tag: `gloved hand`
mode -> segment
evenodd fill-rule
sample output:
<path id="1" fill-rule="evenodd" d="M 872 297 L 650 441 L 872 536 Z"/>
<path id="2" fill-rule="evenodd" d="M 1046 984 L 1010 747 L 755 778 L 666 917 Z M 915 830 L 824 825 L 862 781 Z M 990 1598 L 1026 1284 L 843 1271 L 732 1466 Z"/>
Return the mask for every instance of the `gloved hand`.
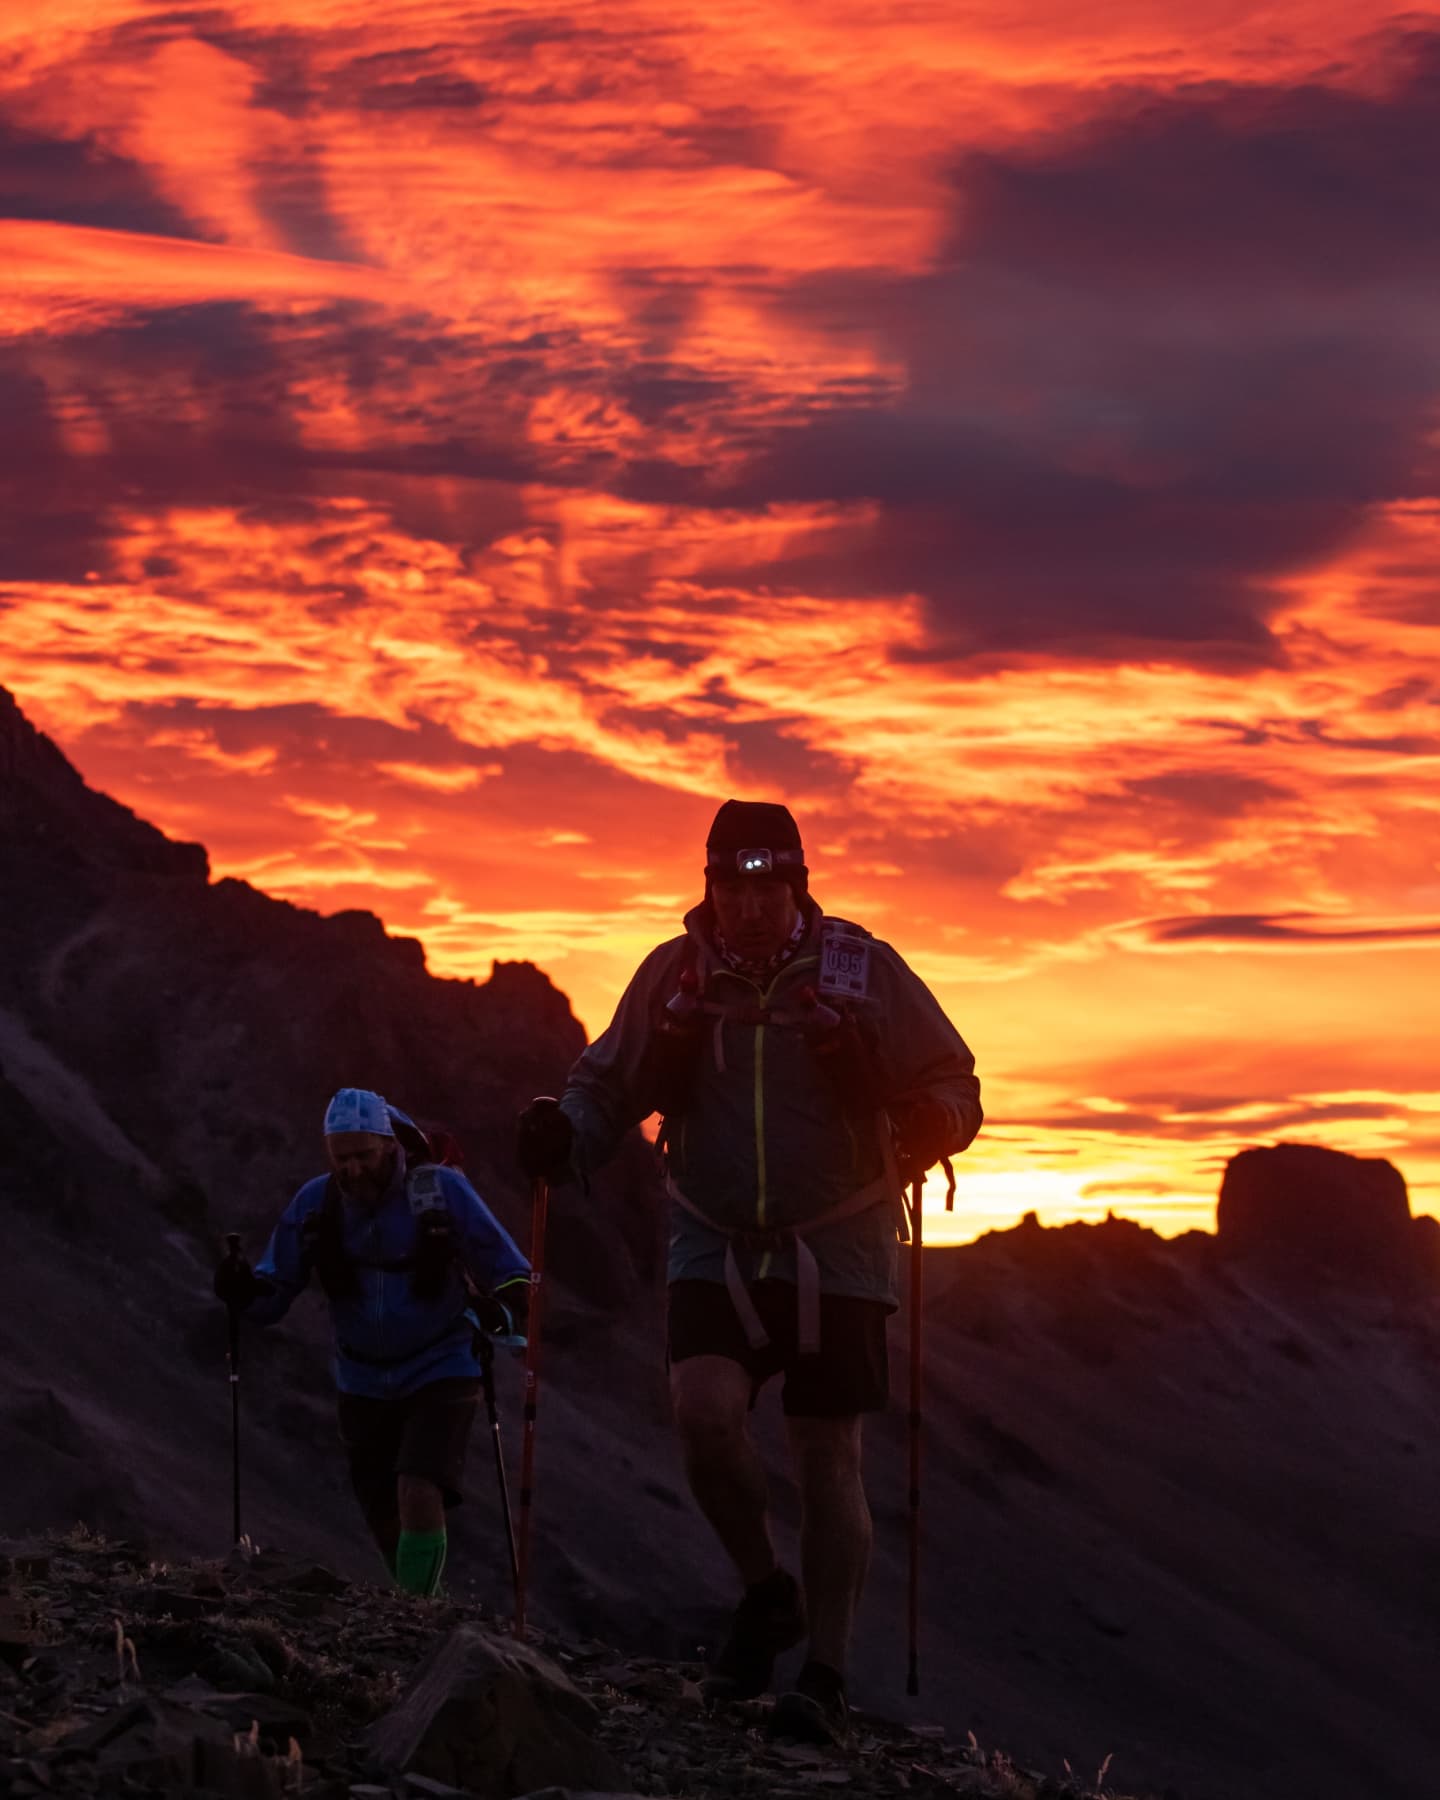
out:
<path id="1" fill-rule="evenodd" d="M 473 1310 L 483 1330 L 494 1337 L 504 1340 L 517 1339 L 523 1342 L 528 1321 L 529 1283 L 516 1281 L 506 1284 L 499 1295 L 490 1294 L 478 1297 L 473 1303 Z"/>
<path id="2" fill-rule="evenodd" d="M 897 1155 L 906 1185 L 916 1180 L 948 1153 L 955 1136 L 955 1125 L 950 1109 L 939 1099 L 929 1095 L 920 1095 L 891 1109 L 897 1133 Z"/>
<path id="3" fill-rule="evenodd" d="M 517 1133 L 517 1158 L 524 1174 L 531 1179 L 554 1179 L 569 1171 L 574 1129 L 554 1097 L 542 1096 L 533 1100 L 520 1114 Z"/>
<path id="4" fill-rule="evenodd" d="M 217 1298 L 228 1307 L 238 1311 L 244 1309 L 264 1287 L 247 1261 L 241 1256 L 229 1254 L 216 1268 L 213 1280 L 213 1290 Z"/>

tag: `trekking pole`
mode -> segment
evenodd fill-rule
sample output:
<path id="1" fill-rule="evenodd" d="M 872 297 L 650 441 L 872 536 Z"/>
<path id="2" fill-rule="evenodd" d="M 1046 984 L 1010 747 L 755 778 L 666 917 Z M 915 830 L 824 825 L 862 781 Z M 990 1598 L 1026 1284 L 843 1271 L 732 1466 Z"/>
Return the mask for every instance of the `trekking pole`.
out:
<path id="1" fill-rule="evenodd" d="M 516 1542 L 511 1510 L 495 1391 L 494 1370 L 494 1347 L 487 1334 L 481 1333 L 479 1352 L 483 1392 L 490 1426 L 500 1500 L 507 1540 L 509 1560 L 518 1611 L 520 1584 Z"/>
<path id="2" fill-rule="evenodd" d="M 232 1445 L 233 1542 L 238 1545 L 242 1537 L 241 1513 L 239 1382 L 239 1309 L 231 1302 L 227 1307 L 229 1330 L 228 1360 L 231 1403 Z M 234 1263 L 242 1260 L 240 1234 L 230 1232 L 226 1237 L 228 1259 Z"/>
<path id="3" fill-rule="evenodd" d="M 908 1676 L 906 1690 L 909 1697 L 919 1694 L 918 1657 L 920 1574 L 920 1479 L 923 1289 L 923 1175 L 912 1183 L 910 1214 L 911 1235 L 910 1256 L 910 1403 L 908 1419 L 909 1469 Z"/>
<path id="4" fill-rule="evenodd" d="M 548 1204 L 548 1181 L 538 1176 L 532 1182 L 531 1296 L 528 1316 L 524 1387 L 521 1480 L 520 1486 L 514 1635 L 523 1640 L 530 1559 L 530 1543 L 533 1506 L 533 1475 L 540 1360 L 546 1215 Z"/>

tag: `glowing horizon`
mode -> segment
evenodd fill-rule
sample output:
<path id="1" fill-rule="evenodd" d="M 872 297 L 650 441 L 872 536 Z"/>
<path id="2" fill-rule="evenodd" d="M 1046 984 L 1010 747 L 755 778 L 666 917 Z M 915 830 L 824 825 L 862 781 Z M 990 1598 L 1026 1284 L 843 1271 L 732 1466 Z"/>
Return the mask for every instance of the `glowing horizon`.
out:
<path id="1" fill-rule="evenodd" d="M 1429 167 L 1440 14 L 1405 12 L 1356 30 L 1352 8 L 1289 0 L 1259 16 L 1226 0 L 1183 9 L 903 5 L 551 8 L 249 0 L 190 14 L 133 0 L 66 1 L 0 24 L 0 390 L 12 428 L 0 446 L 0 678 L 94 784 L 267 892 L 327 911 L 362 905 L 424 944 L 433 973 L 483 977 L 494 957 L 537 961 L 597 1031 L 637 961 L 694 903 L 707 820 L 728 794 L 785 799 L 802 823 L 819 900 L 891 940 L 931 984 L 976 1052 L 989 1123 L 962 1167 L 957 1229 L 1123 1212 L 1166 1231 L 1209 1222 L 1226 1157 L 1279 1136 L 1395 1160 L 1419 1211 L 1440 1213 L 1440 1079 L 1423 1004 L 1440 946 L 1440 439 L 1428 303 L 1440 256 Z"/>

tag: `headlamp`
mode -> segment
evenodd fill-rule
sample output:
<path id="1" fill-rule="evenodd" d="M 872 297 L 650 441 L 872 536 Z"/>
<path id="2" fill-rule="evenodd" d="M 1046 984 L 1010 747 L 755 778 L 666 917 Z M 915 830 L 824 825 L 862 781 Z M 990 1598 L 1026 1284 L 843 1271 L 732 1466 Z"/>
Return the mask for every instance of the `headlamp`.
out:
<path id="1" fill-rule="evenodd" d="M 767 848 L 740 849 L 736 853 L 736 867 L 739 875 L 768 875 L 774 873 L 774 859 L 771 851 Z"/>

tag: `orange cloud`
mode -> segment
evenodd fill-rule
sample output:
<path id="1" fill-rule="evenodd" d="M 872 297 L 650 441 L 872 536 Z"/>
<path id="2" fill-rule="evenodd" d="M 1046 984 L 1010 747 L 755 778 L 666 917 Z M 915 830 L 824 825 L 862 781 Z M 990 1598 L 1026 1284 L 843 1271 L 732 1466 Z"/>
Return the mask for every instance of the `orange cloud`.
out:
<path id="1" fill-rule="evenodd" d="M 395 290 L 381 273 L 348 265 L 324 264 L 276 251 L 255 251 L 69 225 L 0 219 L 0 256 L 7 269 L 4 297 L 0 302 L 0 334 L 69 333 L 145 307 L 233 299 L 272 304 L 328 297 L 385 298 Z"/>

